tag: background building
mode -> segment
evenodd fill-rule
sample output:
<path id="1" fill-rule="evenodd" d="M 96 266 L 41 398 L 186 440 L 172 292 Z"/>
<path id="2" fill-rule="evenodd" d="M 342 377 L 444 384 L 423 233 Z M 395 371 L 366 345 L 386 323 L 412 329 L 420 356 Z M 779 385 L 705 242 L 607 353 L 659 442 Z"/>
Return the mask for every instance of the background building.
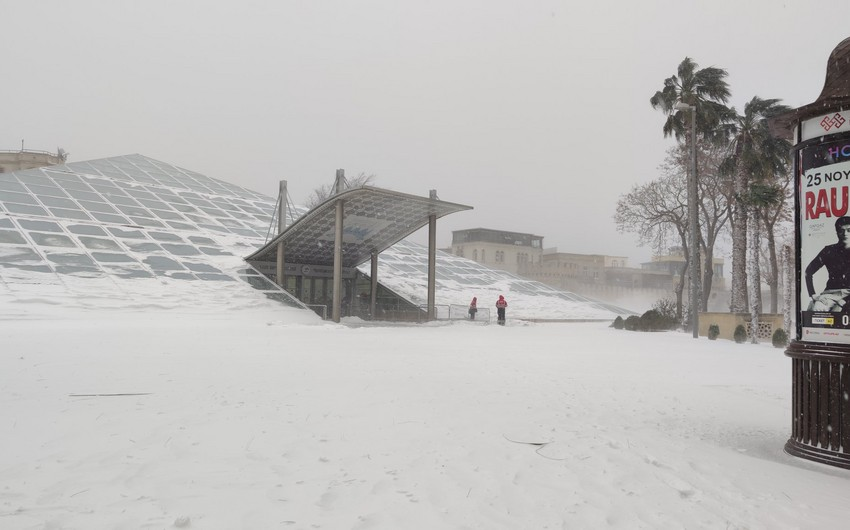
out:
<path id="1" fill-rule="evenodd" d="M 566 291 L 614 304 L 647 309 L 661 298 L 673 299 L 676 286 L 682 281 L 680 275 L 685 258 L 681 248 L 674 246 L 667 255 L 653 257 L 652 262 L 642 263 L 640 267 L 630 267 L 626 256 L 558 252 L 557 248 L 543 249 L 543 237 L 532 234 L 477 228 L 453 232 L 451 253 L 470 259 L 488 267 L 503 270 Z M 728 294 L 723 273 L 724 259 L 714 258 L 714 275 L 712 291 L 709 300 L 709 310 L 728 311 Z"/>
<path id="2" fill-rule="evenodd" d="M 60 148 L 57 155 L 46 151 L 22 150 L 16 151 L 0 151 L 0 173 L 4 173 L 61 164 L 66 160 L 67 154 Z"/>
<path id="3" fill-rule="evenodd" d="M 543 252 L 543 237 L 530 234 L 481 228 L 453 231 L 451 253 L 457 256 L 466 258 L 486 266 L 525 276 L 541 263 Z"/>

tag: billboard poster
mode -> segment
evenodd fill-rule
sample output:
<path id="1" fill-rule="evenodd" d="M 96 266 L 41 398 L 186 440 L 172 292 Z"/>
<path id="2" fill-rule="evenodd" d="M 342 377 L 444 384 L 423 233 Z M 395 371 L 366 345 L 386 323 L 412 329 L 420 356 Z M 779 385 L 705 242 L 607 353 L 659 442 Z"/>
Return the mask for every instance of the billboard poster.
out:
<path id="1" fill-rule="evenodd" d="M 850 137 L 805 147 L 799 151 L 800 178 L 798 183 L 800 254 L 800 304 L 801 340 L 817 342 L 850 343 L 850 210 L 848 206 L 850 183 Z"/>

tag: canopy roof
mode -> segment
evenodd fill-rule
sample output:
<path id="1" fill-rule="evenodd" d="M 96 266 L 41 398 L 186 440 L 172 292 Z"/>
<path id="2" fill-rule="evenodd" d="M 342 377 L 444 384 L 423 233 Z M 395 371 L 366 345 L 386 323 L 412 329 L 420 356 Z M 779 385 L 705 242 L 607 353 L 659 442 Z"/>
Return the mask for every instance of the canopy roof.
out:
<path id="1" fill-rule="evenodd" d="M 795 124 L 824 113 L 850 108 L 850 38 L 847 38 L 837 45 L 830 55 L 828 61 L 825 81 L 823 89 L 819 97 L 813 102 L 771 119 L 770 124 L 775 133 L 789 140 L 792 136 L 792 129 Z"/>
<path id="2" fill-rule="evenodd" d="M 365 186 L 346 190 L 332 197 L 305 214 L 259 250 L 247 257 L 248 261 L 276 262 L 278 243 L 284 242 L 285 260 L 291 263 L 332 266 L 334 259 L 336 204 L 340 200 L 344 201 L 343 216 L 342 267 L 355 267 L 370 259 L 372 251 L 381 252 L 427 224 L 430 216 L 440 217 L 460 211 L 473 209 L 469 206 L 406 194 L 384 189 Z"/>

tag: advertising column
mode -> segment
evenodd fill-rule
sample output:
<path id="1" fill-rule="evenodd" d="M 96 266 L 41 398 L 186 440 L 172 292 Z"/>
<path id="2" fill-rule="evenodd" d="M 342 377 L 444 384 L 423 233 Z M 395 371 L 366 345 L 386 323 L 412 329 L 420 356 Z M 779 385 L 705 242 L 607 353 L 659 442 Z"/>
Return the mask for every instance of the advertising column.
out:
<path id="1" fill-rule="evenodd" d="M 835 112 L 802 122 L 800 147 L 797 152 L 798 173 L 797 186 L 799 257 L 798 341 L 850 344 L 850 209 L 850 198 L 850 112 Z"/>

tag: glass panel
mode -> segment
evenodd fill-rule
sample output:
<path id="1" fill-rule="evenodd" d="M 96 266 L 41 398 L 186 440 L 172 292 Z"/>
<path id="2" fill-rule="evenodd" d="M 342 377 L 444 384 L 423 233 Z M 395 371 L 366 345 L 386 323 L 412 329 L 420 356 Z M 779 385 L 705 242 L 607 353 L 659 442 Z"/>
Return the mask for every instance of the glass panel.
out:
<path id="1" fill-rule="evenodd" d="M 118 266 L 105 264 L 103 267 L 104 271 L 113 276 L 121 278 L 151 278 L 154 276 L 149 272 L 140 268 L 126 265 Z"/>
<path id="2" fill-rule="evenodd" d="M 18 179 L 26 184 L 30 184 L 50 186 L 54 185 L 52 181 L 48 177 L 41 175 L 37 175 L 27 172 L 17 172 Z"/>
<path id="3" fill-rule="evenodd" d="M 105 196 L 108 200 L 110 202 L 117 205 L 139 206 L 139 203 L 132 198 L 128 196 L 124 196 L 111 194 Z"/>
<path id="4" fill-rule="evenodd" d="M 150 256 L 144 259 L 144 263 L 146 264 L 155 271 L 184 270 L 184 269 L 180 263 L 173 259 L 161 256 Z"/>
<path id="5" fill-rule="evenodd" d="M 197 227 L 184 223 L 177 222 L 173 221 L 167 221 L 167 225 L 178 230 L 185 230 L 198 231 Z"/>
<path id="6" fill-rule="evenodd" d="M 189 240 L 194 243 L 198 244 L 209 245 L 214 245 L 217 243 L 213 240 L 205 237 L 197 236 L 189 236 Z"/>
<path id="7" fill-rule="evenodd" d="M 129 220 L 126 218 L 118 215 L 106 214 L 108 213 L 91 212 L 92 216 L 99 221 L 106 223 L 125 224 L 129 224 Z"/>
<path id="8" fill-rule="evenodd" d="M 102 203 L 86 201 L 78 201 L 83 208 L 92 212 L 97 212 L 117 214 L 117 210 L 108 204 L 106 203 Z"/>
<path id="9" fill-rule="evenodd" d="M 24 205 L 20 204 L 9 203 L 5 203 L 4 205 L 7 211 L 13 213 L 32 215 L 47 217 L 49 215 L 46 210 L 45 210 L 39 206 Z"/>
<path id="10" fill-rule="evenodd" d="M 119 263 L 136 262 L 136 260 L 129 256 L 125 254 L 106 253 L 100 252 L 93 252 L 92 255 L 96 261 L 100 262 L 109 263 Z"/>
<path id="11" fill-rule="evenodd" d="M 67 194 L 57 187 L 53 186 L 41 186 L 33 184 L 29 184 L 27 187 L 29 188 L 31 192 L 37 195 L 43 195 L 59 197 L 67 197 Z"/>
<path id="12" fill-rule="evenodd" d="M 180 212 L 189 213 L 197 212 L 198 210 L 192 206 L 191 206 L 187 204 L 172 204 L 173 207 Z"/>
<path id="13" fill-rule="evenodd" d="M 21 247 L 0 247 L 0 266 L 4 267 L 24 265 L 35 265 L 43 263 L 42 257 L 32 249 Z"/>
<path id="14" fill-rule="evenodd" d="M 169 252 L 175 255 L 182 256 L 190 256 L 199 255 L 200 253 L 196 247 L 189 245 L 184 245 L 168 243 L 163 243 L 162 247 Z"/>
<path id="15" fill-rule="evenodd" d="M 78 239 L 88 248 L 94 250 L 112 250 L 119 251 L 123 249 L 114 241 L 110 239 L 98 238 L 82 236 Z"/>
<path id="16" fill-rule="evenodd" d="M 59 234 L 52 234 L 33 232 L 28 233 L 32 239 L 40 246 L 59 247 L 76 248 L 77 246 L 68 236 Z"/>
<path id="17" fill-rule="evenodd" d="M 222 271 L 210 265 L 202 263 L 193 263 L 184 261 L 182 262 L 185 267 L 194 272 L 222 273 Z"/>
<path id="18" fill-rule="evenodd" d="M 74 209 L 78 208 L 77 204 L 70 199 L 39 195 L 38 198 L 43 204 L 49 207 L 70 208 Z"/>
<path id="19" fill-rule="evenodd" d="M 0 228 L 14 228 L 14 224 L 12 223 L 11 219 L 3 217 L 4 218 L 0 218 Z"/>
<path id="20" fill-rule="evenodd" d="M 92 188 L 86 183 L 81 181 L 77 182 L 73 181 L 62 181 L 62 187 L 70 194 L 71 190 L 83 192 L 93 192 Z"/>
<path id="21" fill-rule="evenodd" d="M 103 195 L 110 194 L 116 194 L 123 195 L 124 193 L 118 189 L 116 185 L 109 183 L 107 186 L 106 182 L 96 184 L 94 183 L 91 184 L 92 188 Z"/>
<path id="22" fill-rule="evenodd" d="M 12 192 L 4 191 L 0 190 L 0 201 L 16 203 L 20 204 L 24 204 L 37 205 L 38 203 L 34 197 L 29 194 Z"/>
<path id="23" fill-rule="evenodd" d="M 168 210 L 171 208 L 165 203 L 157 200 L 153 200 L 138 198 L 138 202 L 139 202 L 144 206 L 150 209 Z"/>
<path id="24" fill-rule="evenodd" d="M 128 241 L 124 243 L 129 247 L 131 251 L 143 253 L 159 252 L 163 249 L 158 245 L 151 242 L 147 242 L 141 243 Z"/>
<path id="25" fill-rule="evenodd" d="M 23 245 L 28 244 L 24 238 L 21 233 L 15 230 L 0 230 L 0 243 L 11 244 L 19 244 Z"/>
<path id="26" fill-rule="evenodd" d="M 62 265 L 57 265 L 55 266 L 57 274 L 61 274 L 84 278 L 99 278 L 104 276 L 102 272 L 96 268 Z"/>
<path id="27" fill-rule="evenodd" d="M 116 207 L 123 213 L 132 217 L 152 217 L 152 215 L 146 210 L 140 207 L 137 207 L 120 204 L 117 204 Z"/>
<path id="28" fill-rule="evenodd" d="M 199 223 L 199 226 L 206 229 L 215 231 L 217 232 L 226 233 L 229 231 L 225 228 L 220 226 L 211 225 L 207 224 Z"/>
<path id="29" fill-rule="evenodd" d="M 158 228 L 164 228 L 164 226 L 161 222 L 151 219 L 132 217 L 133 224 L 145 227 Z"/>
<path id="30" fill-rule="evenodd" d="M 187 273 L 176 272 L 174 273 L 165 273 L 160 275 L 172 278 L 172 279 L 187 280 L 193 281 L 198 279 L 194 275 Z"/>
<path id="31" fill-rule="evenodd" d="M 209 247 L 202 247 L 204 246 L 198 248 L 203 254 L 215 256 L 229 256 L 234 254 L 220 249 Z"/>
<path id="32" fill-rule="evenodd" d="M 170 204 L 187 204 L 186 201 L 176 195 L 170 194 L 163 192 L 156 193 L 160 199 Z"/>
<path id="33" fill-rule="evenodd" d="M 57 208 L 49 208 L 50 212 L 57 217 L 68 219 L 81 220 L 92 220 L 87 214 L 80 210 L 76 210 Z"/>
<path id="34" fill-rule="evenodd" d="M 102 228 L 92 225 L 70 225 L 66 228 L 72 233 L 75 234 L 97 236 L 109 236 Z"/>
<path id="35" fill-rule="evenodd" d="M 0 180 L 0 190 L 15 192 L 22 193 L 27 193 L 27 189 L 22 185 L 16 182 L 12 182 Z"/>
<path id="36" fill-rule="evenodd" d="M 78 267 L 91 268 L 96 268 L 95 264 L 86 254 L 70 253 L 48 253 L 47 256 L 48 261 L 62 265 L 66 265 Z"/>
<path id="37" fill-rule="evenodd" d="M 177 213 L 172 211 L 154 210 L 153 209 L 150 211 L 160 218 L 170 220 L 176 220 L 180 221 L 184 220 L 184 217 Z"/>
<path id="38" fill-rule="evenodd" d="M 156 198 L 154 194 L 135 188 L 131 188 L 126 190 L 128 194 L 136 198 L 136 199 L 140 199 L 155 200 Z"/>
<path id="39" fill-rule="evenodd" d="M 80 191 L 72 189 L 65 189 L 73 198 L 80 200 L 84 200 L 98 202 L 104 202 L 104 200 L 101 196 L 96 193 L 91 192 Z"/>
<path id="40" fill-rule="evenodd" d="M 236 281 L 231 277 L 223 274 L 203 273 L 196 273 L 197 277 L 202 280 L 207 281 Z"/>
<path id="41" fill-rule="evenodd" d="M 144 233 L 138 230 L 127 230 L 119 228 L 113 227 L 107 227 L 107 230 L 117 237 L 132 239 L 146 239 Z"/>
<path id="42" fill-rule="evenodd" d="M 19 219 L 18 221 L 22 227 L 28 230 L 35 230 L 45 232 L 51 232 L 62 233 L 63 231 L 59 224 L 49 221 Z"/>
<path id="43" fill-rule="evenodd" d="M 163 232 L 151 231 L 147 234 L 152 238 L 159 241 L 180 242 L 185 242 L 182 238 L 175 234 Z"/>
<path id="44" fill-rule="evenodd" d="M 202 207 L 201 210 L 210 215 L 218 218 L 220 217 L 225 218 L 229 217 L 226 212 L 220 209 L 214 208 Z"/>

